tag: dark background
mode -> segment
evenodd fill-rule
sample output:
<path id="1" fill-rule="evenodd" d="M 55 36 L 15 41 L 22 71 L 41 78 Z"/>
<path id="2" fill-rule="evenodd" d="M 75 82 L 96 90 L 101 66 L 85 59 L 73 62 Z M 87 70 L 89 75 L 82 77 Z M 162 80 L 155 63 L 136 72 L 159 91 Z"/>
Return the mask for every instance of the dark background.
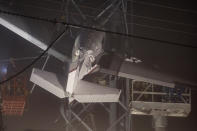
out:
<path id="1" fill-rule="evenodd" d="M 173 42 L 178 42 L 183 44 L 196 46 L 197 34 L 197 18 L 197 10 L 193 1 L 177 0 L 169 1 L 171 0 L 147 0 L 138 0 L 139 3 L 134 3 L 133 8 L 129 7 L 128 12 L 135 16 L 129 18 L 128 23 L 136 23 L 129 26 L 130 28 L 130 33 L 133 34 L 161 40 L 165 40 Z M 152 67 L 156 70 L 174 75 L 186 80 L 194 82 L 197 82 L 197 60 L 196 62 L 197 54 L 196 49 L 163 44 L 163 43 L 137 39 L 128 38 L 134 51 L 134 55 L 142 60 L 148 66 Z M 33 93 L 29 96 L 27 106 L 24 115 L 21 117 L 4 117 L 4 121 L 8 131 L 22 131 L 26 129 L 32 129 L 44 131 L 63 131 L 65 123 L 61 118 L 57 123 L 53 123 L 59 116 L 59 107 L 60 103 L 59 99 L 49 93 L 38 87 L 36 87 Z M 41 50 L 3 27 L 0 25 L 0 61 L 11 57 L 17 58 L 29 56 L 36 56 L 40 54 Z M 44 0 L 40 1 L 36 0 L 32 1 L 29 0 L 11 1 L 0 0 L 0 4 L 1 6 L 16 10 L 21 13 L 25 13 L 29 15 L 40 16 L 47 18 L 60 18 L 62 14 L 56 11 L 61 9 L 58 3 L 51 0 Z M 192 109 L 190 115 L 186 118 L 169 118 L 168 127 L 168 131 L 196 131 L 197 129 L 196 125 L 197 119 L 197 108 L 196 104 L 197 100 L 197 87 L 193 87 L 192 96 Z M 28 27 L 36 36 L 44 41 L 49 41 L 54 25 L 49 24 L 49 25 L 43 23 L 39 21 L 31 21 L 29 25 L 35 25 Z M 151 124 L 151 117 L 139 116 L 133 116 L 132 124 L 134 131 L 152 131 Z M 47 70 L 57 72 L 61 72 L 62 67 L 62 63 L 52 57 L 47 65 Z M 67 42 L 60 42 L 55 46 L 59 50 L 63 48 L 62 52 L 66 54 L 74 41 L 72 38 L 65 38 Z M 107 26 L 107 28 L 122 31 L 121 29 L 112 28 L 115 27 L 122 28 L 121 20 L 118 14 L 114 14 L 116 15 L 111 19 L 109 23 L 112 27 Z M 82 0 L 78 3 L 82 6 L 96 7 L 104 2 L 104 0 L 99 0 L 95 1 L 89 0 Z M 115 48 L 117 51 L 122 43 L 116 39 L 126 39 L 115 35 L 111 41 L 107 43 L 109 49 Z M 28 61 L 19 61 L 16 64 L 19 71 L 32 61 Z M 82 9 L 86 15 L 91 15 L 95 16 L 99 11 L 88 11 L 91 9 L 83 8 Z M 44 58 L 31 67 L 38 67 L 41 68 Z M 163 6 L 154 6 L 154 4 L 158 4 L 168 6 L 168 8 L 164 8 Z M 78 14 L 75 17 L 80 24 L 81 20 Z M 29 82 L 27 88 L 30 90 L 33 84 Z M 40 31 L 38 30 L 47 27 L 48 31 L 44 30 Z M 26 71 L 27 75 L 31 72 L 31 68 Z M 77 12 L 71 7 L 72 14 Z M 103 112 L 101 108 L 95 108 L 101 112 Z M 97 115 L 99 121 L 100 119 L 101 115 Z M 99 129 L 102 131 L 102 123 Z M 3 62 L 0 62 L 0 64 L 7 64 Z M 149 4 L 141 4 L 144 2 Z M 77 31 L 72 31 L 76 34 Z M 11 72 L 13 75 L 15 72 Z M 96 114 L 100 114 L 98 111 Z"/>

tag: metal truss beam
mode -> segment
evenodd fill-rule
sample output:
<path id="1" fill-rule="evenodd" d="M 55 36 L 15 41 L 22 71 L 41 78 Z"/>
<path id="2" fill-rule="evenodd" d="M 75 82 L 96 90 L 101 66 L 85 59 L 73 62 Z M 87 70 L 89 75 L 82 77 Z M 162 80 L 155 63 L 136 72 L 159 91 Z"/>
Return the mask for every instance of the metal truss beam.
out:
<path id="1" fill-rule="evenodd" d="M 29 33 L 25 30 L 24 30 L 16 25 L 14 24 L 16 23 L 11 23 L 10 21 L 5 18 L 7 17 L 1 17 L 0 15 L 0 25 L 1 25 L 18 35 L 20 36 L 31 43 L 43 50 L 46 50 L 48 46 L 48 45 L 32 35 L 32 34 Z M 69 58 L 54 49 L 49 49 L 48 53 L 63 62 L 68 61 L 69 61 Z M 62 38 L 65 34 L 66 33 L 62 33 L 62 35 L 55 41 L 57 41 Z"/>
<path id="2" fill-rule="evenodd" d="M 87 20 L 86 16 L 85 16 L 79 7 L 74 0 L 71 0 L 71 1 L 76 9 L 79 13 L 83 20 Z"/>
<path id="3" fill-rule="evenodd" d="M 92 104 L 89 104 L 85 105 L 81 111 L 77 114 L 75 114 L 79 116 L 82 115 L 86 110 L 87 112 L 87 110 L 90 106 Z M 71 118 L 71 123 L 75 121 L 76 119 L 77 118 L 73 118 L 72 120 Z"/>
<path id="4" fill-rule="evenodd" d="M 121 11 L 123 15 L 123 19 L 125 28 L 125 33 L 128 34 L 129 33 L 128 26 L 127 22 L 128 24 L 127 19 L 127 14 L 126 16 L 127 10 L 127 0 L 121 0 L 122 10 L 123 11 Z"/>
<path id="5" fill-rule="evenodd" d="M 106 130 L 109 131 L 117 131 L 117 129 L 116 122 L 114 125 L 114 121 L 116 121 L 118 112 L 117 111 L 118 107 L 116 103 L 111 103 L 110 106 L 109 120 L 109 124 L 112 125 Z M 116 83 L 117 77 L 115 76 L 109 75 L 109 81 L 110 79 L 109 84 L 109 86 L 112 88 L 117 88 L 117 81 Z"/>
<path id="6" fill-rule="evenodd" d="M 130 83 L 131 80 L 130 79 L 126 79 L 126 90 L 125 88 L 126 94 L 126 98 L 125 103 L 127 107 L 127 114 L 125 124 L 125 129 L 126 127 L 125 131 L 131 131 L 131 127 L 132 125 L 131 124 L 132 120 L 131 122 L 132 117 L 130 111 L 130 98 L 131 100 L 130 92 L 131 88 L 130 90 L 131 82 Z"/>
<path id="7" fill-rule="evenodd" d="M 103 8 L 103 12 L 102 10 L 96 17 L 95 20 L 97 20 L 101 17 L 111 8 L 112 8 L 117 1 L 118 0 L 114 0 L 113 2 L 104 9 Z"/>
<path id="8" fill-rule="evenodd" d="M 101 106 L 109 113 L 110 113 L 110 109 L 106 107 L 103 103 L 100 103 Z"/>
<path id="9" fill-rule="evenodd" d="M 80 121 L 87 130 L 88 131 L 94 131 L 80 118 L 74 111 L 70 110 L 71 114 L 79 121 Z"/>
<path id="10" fill-rule="evenodd" d="M 111 108 L 110 114 L 111 112 L 112 114 L 110 115 L 115 115 L 114 118 L 117 118 L 111 122 L 110 123 L 109 121 L 110 125 L 107 129 L 106 131 L 118 130 L 119 131 L 121 126 L 123 128 L 121 128 L 122 130 L 120 131 L 131 131 L 131 117 L 129 104 L 130 102 L 130 83 L 131 83 L 129 79 L 120 78 L 115 81 L 115 83 L 119 83 L 115 86 L 117 86 L 121 87 L 122 91 L 121 99 L 120 99 L 119 103 L 116 107 L 115 109 L 115 107 Z M 116 114 L 113 114 L 114 111 L 116 111 Z M 116 116 L 119 114 L 119 117 Z M 122 108 L 123 110 L 120 109 Z"/>
<path id="11" fill-rule="evenodd" d="M 128 113 L 123 113 L 125 114 L 121 114 L 123 115 L 121 116 L 110 125 L 110 127 L 105 131 L 111 131 L 111 129 L 119 123 L 127 114 Z"/>
<path id="12" fill-rule="evenodd" d="M 62 104 L 60 108 L 60 112 L 62 116 L 66 123 L 66 130 L 69 131 L 76 131 L 76 130 L 73 124 L 75 120 L 78 120 L 87 130 L 88 131 L 93 131 L 93 129 L 91 129 L 91 127 L 83 121 L 84 120 L 80 118 L 80 114 L 81 116 L 86 110 L 87 112 L 88 107 L 92 104 L 88 104 L 84 106 L 83 107 L 83 108 L 78 114 L 74 112 L 74 111 L 71 106 L 71 104 L 66 105 L 67 106 L 69 106 L 65 108 L 67 108 L 66 111 L 64 107 L 66 106 L 63 104 Z"/>

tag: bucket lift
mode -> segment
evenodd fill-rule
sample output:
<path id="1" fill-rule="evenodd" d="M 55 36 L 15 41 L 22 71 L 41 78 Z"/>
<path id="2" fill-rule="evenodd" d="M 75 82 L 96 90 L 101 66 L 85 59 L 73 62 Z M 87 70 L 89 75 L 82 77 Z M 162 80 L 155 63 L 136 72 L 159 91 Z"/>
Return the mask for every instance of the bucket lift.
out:
<path id="1" fill-rule="evenodd" d="M 25 75 L 21 75 L 19 76 L 18 76 L 5 83 L 0 85 L 1 104 L 1 111 L 3 115 L 9 115 L 22 116 L 23 114 L 26 102 L 27 94 L 28 96 L 28 91 L 26 87 L 26 81 L 27 83 L 26 77 Z M 7 68 L 9 69 L 8 71 L 6 67 L 6 73 L 2 74 L 3 79 L 6 79 L 7 74 L 11 73 L 9 72 L 14 72 L 16 69 L 16 65 L 14 61 L 15 60 L 10 59 L 9 64 L 11 64 L 11 68 Z"/>
<path id="2" fill-rule="evenodd" d="M 26 100 L 28 92 L 26 88 L 26 78 L 24 76 L 20 76 L 18 77 L 13 79 L 6 83 L 2 85 L 1 86 L 2 105 L 2 111 L 3 115 L 13 115 L 22 116 L 23 114 L 26 102 Z"/>

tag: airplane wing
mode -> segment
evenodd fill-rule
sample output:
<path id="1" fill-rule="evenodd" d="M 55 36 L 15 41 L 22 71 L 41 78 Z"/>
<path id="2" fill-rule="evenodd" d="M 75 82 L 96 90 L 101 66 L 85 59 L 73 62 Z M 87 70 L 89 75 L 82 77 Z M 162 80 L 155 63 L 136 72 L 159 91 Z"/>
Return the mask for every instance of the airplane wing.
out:
<path id="1" fill-rule="evenodd" d="M 44 71 L 37 69 L 34 68 L 32 71 L 31 78 L 30 76 L 30 81 L 41 87 L 46 90 L 58 97 L 60 98 L 64 98 L 66 97 L 65 93 L 64 88 L 60 83 L 56 74 L 54 73 L 49 72 L 45 71 Z"/>
<path id="2" fill-rule="evenodd" d="M 38 69 L 33 69 L 30 80 L 31 81 L 46 90 L 58 97 L 61 98 L 69 97 L 69 98 L 77 100 L 77 101 L 82 103 L 101 102 L 118 102 L 121 91 L 117 89 L 103 86 L 93 83 L 82 80 L 76 80 L 77 78 L 77 74 L 78 68 L 73 71 L 69 73 L 67 85 L 66 92 L 64 91 L 64 87 L 61 85 L 57 75 L 54 73 L 49 72 L 40 70 Z"/>
<path id="3" fill-rule="evenodd" d="M 122 77 L 139 81 L 142 81 L 150 83 L 157 85 L 161 85 L 161 86 L 174 88 L 175 87 L 178 85 L 180 86 L 181 85 L 192 87 L 197 86 L 197 83 L 193 81 L 183 79 L 183 78 L 173 75 L 169 74 L 165 72 L 161 72 L 159 71 L 146 66 L 145 64 L 141 63 L 134 63 L 126 61 L 124 61 L 121 66 L 119 71 L 117 75 L 118 76 Z M 116 71 L 113 70 L 113 68 L 105 68 L 101 67 L 100 72 L 110 74 L 116 74 Z"/>
<path id="4" fill-rule="evenodd" d="M 103 86 L 90 82 L 82 80 L 80 80 L 77 84 L 77 86 L 75 90 L 73 95 L 75 99 L 79 102 L 83 103 L 87 103 L 104 102 L 118 102 L 121 91 L 114 88 L 107 87 Z"/>
<path id="5" fill-rule="evenodd" d="M 38 47 L 43 50 L 46 50 L 50 41 L 49 38 L 51 38 L 53 34 L 47 30 L 47 27 L 54 29 L 54 28 L 51 24 L 40 22 L 33 22 L 33 25 L 31 20 L 23 18 L 24 19 L 22 19 L 18 17 L 12 16 L 5 14 L 0 14 L 0 25 L 1 25 L 11 31 L 28 41 L 30 43 Z M 65 62 L 66 61 L 70 61 L 68 60 L 70 59 L 60 52 L 52 48 L 50 49 L 49 49 L 48 53 L 56 58 L 61 61 Z M 48 26 L 44 26 L 42 25 L 48 25 Z M 33 28 L 28 28 L 31 27 Z"/>

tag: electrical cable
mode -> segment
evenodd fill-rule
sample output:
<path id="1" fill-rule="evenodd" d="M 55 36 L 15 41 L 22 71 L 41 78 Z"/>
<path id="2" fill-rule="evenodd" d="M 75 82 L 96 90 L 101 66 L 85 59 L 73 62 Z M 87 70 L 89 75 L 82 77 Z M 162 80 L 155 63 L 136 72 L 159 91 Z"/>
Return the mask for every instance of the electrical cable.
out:
<path id="1" fill-rule="evenodd" d="M 75 24 L 66 22 L 60 22 L 56 20 L 43 18 L 44 17 L 39 17 L 29 16 L 21 14 L 11 12 L 3 10 L 0 9 L 0 13 L 4 13 L 4 14 L 16 16 L 32 19 L 37 20 L 44 21 L 56 24 L 59 23 L 64 24 L 62 25 L 66 25 L 70 27 L 77 28 L 87 29 L 97 31 L 103 32 L 116 35 L 128 37 L 139 39 L 146 40 L 154 42 L 159 42 L 161 44 L 165 44 L 177 46 L 181 47 L 197 49 L 197 46 L 189 45 L 184 44 L 176 42 L 171 42 L 166 40 L 162 40 L 151 38 L 146 37 L 142 36 L 135 35 L 122 33 L 118 32 L 116 32 L 108 30 L 101 29 L 97 28 L 84 25 Z"/>
<path id="2" fill-rule="evenodd" d="M 151 2 L 145 2 L 141 0 L 142 1 L 136 0 L 127 0 L 128 2 L 132 2 L 138 4 L 136 3 L 140 4 L 149 5 L 158 7 L 167 8 L 179 11 L 191 13 L 197 14 L 197 11 L 193 10 L 186 9 L 175 7 L 165 5 L 153 3 Z M 44 0 L 52 3 L 55 3 L 61 5 L 62 4 L 61 1 L 46 0 Z"/>
<path id="3" fill-rule="evenodd" d="M 152 6 L 164 8 L 166 8 L 178 11 L 190 13 L 197 14 L 197 11 L 193 10 L 186 9 L 174 7 L 165 5 L 159 4 L 148 2 L 140 1 L 132 0 L 128 0 L 128 1 L 138 4 L 142 4 Z"/>
<path id="4" fill-rule="evenodd" d="M 147 16 L 138 15 L 130 13 L 127 12 L 126 15 L 131 16 L 138 18 L 142 18 L 143 19 L 155 21 L 167 23 L 171 24 L 175 24 L 179 25 L 188 26 L 195 28 L 197 28 L 197 26 L 193 24 L 188 24 L 181 22 L 176 22 L 169 20 L 162 19 L 158 18 L 155 18 Z M 34 7 L 32 4 L 13 3 L 18 6 L 25 6 L 35 8 L 46 10 L 55 12 L 60 13 L 65 13 L 64 11 L 52 8 L 49 8 L 35 5 Z M 77 5 L 80 7 L 87 9 L 95 10 L 100 11 L 102 11 L 102 9 L 100 9 L 96 8 L 83 5 Z M 6 0 L 6 2 L 4 1 L 2 2 L 0 2 L 1 3 L 6 4 L 4 3 L 8 3 Z M 85 16 L 89 17 L 93 17 L 95 16 L 87 15 Z M 77 13 L 72 13 L 70 14 L 79 15 L 78 13 Z M 122 12 L 121 10 L 117 10 L 117 12 Z"/>
<path id="5" fill-rule="evenodd" d="M 126 23 L 130 25 L 132 24 L 138 26 L 144 27 L 146 28 L 155 29 L 167 31 L 172 32 L 182 33 L 190 35 L 192 35 L 196 36 L 197 34 L 195 33 L 191 33 L 186 31 L 182 31 L 175 29 L 165 28 L 157 26 L 152 26 L 144 24 L 141 24 L 128 22 Z M 22 5 L 25 6 L 36 8 L 45 9 L 61 13 L 65 13 L 63 11 L 52 9 L 40 7 L 36 6 L 37 7 L 30 5 Z M 187 26 L 191 26 L 194 27 L 194 25 L 191 25 L 179 23 L 171 23 L 174 24 L 179 24 Z M 70 12 L 69 14 L 76 15 L 76 16 L 80 16 L 80 14 L 78 13 L 74 13 Z M 84 15 L 87 17 L 91 18 L 95 18 L 95 16 L 89 15 Z M 119 23 L 121 22 L 115 19 L 114 19 L 111 21 L 118 23 Z M 141 16 L 136 16 L 142 18 L 144 17 Z M 147 19 L 146 17 L 143 19 Z M 133 16 L 135 16 L 134 14 Z M 166 20 L 165 22 L 167 22 Z"/>
<path id="6" fill-rule="evenodd" d="M 26 71 L 28 69 L 33 65 L 44 56 L 47 52 L 56 42 L 57 40 L 58 42 L 59 38 L 61 38 L 65 33 L 69 27 L 70 26 L 66 26 L 66 29 L 59 35 L 58 36 L 56 39 L 51 42 L 51 45 L 50 43 L 46 50 L 43 51 L 41 55 L 38 55 L 40 56 L 34 59 L 36 60 L 33 61 L 28 65 L 20 71 L 6 79 L 7 80 L 0 81 L 0 85 L 18 76 L 22 73 Z"/>

